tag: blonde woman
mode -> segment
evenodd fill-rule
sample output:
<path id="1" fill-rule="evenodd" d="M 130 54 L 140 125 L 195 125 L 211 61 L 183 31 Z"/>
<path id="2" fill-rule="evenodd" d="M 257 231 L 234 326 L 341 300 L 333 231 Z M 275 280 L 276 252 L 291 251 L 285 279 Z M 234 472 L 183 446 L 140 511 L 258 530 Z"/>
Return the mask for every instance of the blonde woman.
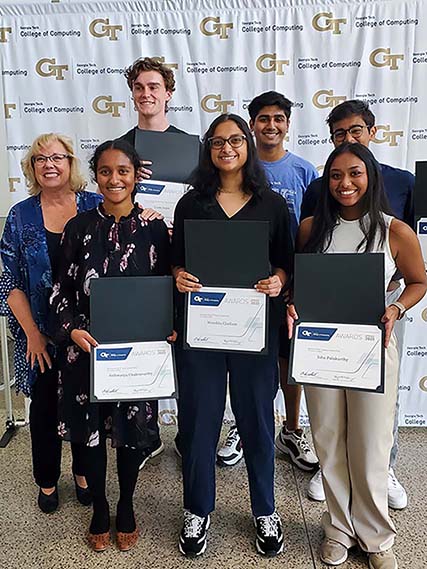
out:
<path id="1" fill-rule="evenodd" d="M 45 513 L 54 512 L 58 506 L 58 494 L 57 485 L 60 474 L 61 452 L 61 440 L 57 433 L 57 388 L 58 372 L 56 361 L 55 348 L 48 337 L 48 301 L 51 291 L 52 281 L 58 262 L 59 243 L 65 224 L 79 212 L 94 208 L 102 200 L 101 196 L 84 190 L 86 183 L 80 171 L 71 140 L 64 135 L 49 133 L 36 138 L 21 163 L 30 197 L 12 207 L 8 215 L 0 247 L 3 269 L 0 279 L 0 314 L 8 316 L 10 330 L 15 338 L 14 360 L 17 391 L 31 397 L 30 422 L 34 479 L 39 488 L 38 506 Z M 79 445 L 72 445 L 73 469 L 77 498 L 82 504 L 89 505 L 92 499 L 86 483 Z"/>

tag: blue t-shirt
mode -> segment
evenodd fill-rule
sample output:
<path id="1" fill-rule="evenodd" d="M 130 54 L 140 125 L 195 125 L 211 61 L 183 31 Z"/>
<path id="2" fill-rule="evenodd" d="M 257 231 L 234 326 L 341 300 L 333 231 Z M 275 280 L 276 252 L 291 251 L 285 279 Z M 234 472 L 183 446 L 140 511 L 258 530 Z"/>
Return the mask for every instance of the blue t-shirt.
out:
<path id="1" fill-rule="evenodd" d="M 290 216 L 291 227 L 291 232 L 294 239 L 296 234 L 299 223 L 302 199 L 307 187 L 312 181 L 318 177 L 318 173 L 315 167 L 309 162 L 291 152 L 287 151 L 285 155 L 279 160 L 273 162 L 261 161 L 265 169 L 268 180 L 272 189 L 281 195 L 286 200 Z"/>
<path id="2" fill-rule="evenodd" d="M 414 228 L 414 218 L 413 193 L 415 182 L 415 177 L 411 172 L 393 167 L 385 164 L 380 164 L 383 178 L 385 192 L 389 201 L 394 216 L 403 221 Z M 316 205 L 321 192 L 322 178 L 318 178 L 310 186 L 305 194 L 301 208 L 301 220 L 314 215 Z"/>

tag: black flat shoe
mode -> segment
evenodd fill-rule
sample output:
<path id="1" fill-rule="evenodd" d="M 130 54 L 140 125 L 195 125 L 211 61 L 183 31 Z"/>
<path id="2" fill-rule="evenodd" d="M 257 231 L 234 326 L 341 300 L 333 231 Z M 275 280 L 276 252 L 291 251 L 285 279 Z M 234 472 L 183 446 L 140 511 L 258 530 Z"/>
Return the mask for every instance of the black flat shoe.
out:
<path id="1" fill-rule="evenodd" d="M 92 495 L 90 490 L 89 487 L 84 488 L 78 485 L 76 480 L 74 477 L 76 496 L 79 503 L 85 506 L 87 506 L 91 505 L 92 501 Z"/>
<path id="2" fill-rule="evenodd" d="M 43 492 L 40 487 L 38 498 L 38 506 L 43 512 L 48 514 L 56 511 L 59 505 L 58 492 L 57 487 L 52 494 L 48 495 Z"/>

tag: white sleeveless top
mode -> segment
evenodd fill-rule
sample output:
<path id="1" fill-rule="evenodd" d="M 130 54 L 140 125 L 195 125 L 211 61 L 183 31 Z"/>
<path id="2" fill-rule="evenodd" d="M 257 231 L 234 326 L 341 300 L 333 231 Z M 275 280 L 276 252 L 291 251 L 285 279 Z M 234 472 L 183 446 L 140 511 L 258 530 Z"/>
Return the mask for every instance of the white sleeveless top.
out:
<path id="1" fill-rule="evenodd" d="M 359 220 L 354 220 L 350 221 L 339 218 L 338 224 L 333 231 L 331 243 L 325 253 L 355 253 L 360 242 L 364 239 L 364 235 L 360 227 Z M 380 252 L 384 254 L 385 276 L 385 291 L 387 291 L 388 286 L 397 268 L 391 252 L 389 239 L 390 227 L 393 217 L 382 213 L 386 226 L 386 233 L 385 240 L 381 247 L 379 246 L 380 238 L 380 231 L 378 227 L 373 247 L 371 252 Z M 363 248 L 358 252 L 363 253 Z"/>

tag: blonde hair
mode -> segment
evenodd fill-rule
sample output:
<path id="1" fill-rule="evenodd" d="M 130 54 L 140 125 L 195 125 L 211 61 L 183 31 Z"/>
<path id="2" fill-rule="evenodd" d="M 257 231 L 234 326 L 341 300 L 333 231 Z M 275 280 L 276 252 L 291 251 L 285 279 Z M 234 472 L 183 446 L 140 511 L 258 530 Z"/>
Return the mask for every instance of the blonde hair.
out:
<path id="1" fill-rule="evenodd" d="M 72 139 L 65 135 L 54 133 L 46 133 L 36 137 L 27 153 L 21 161 L 21 165 L 24 176 L 25 176 L 29 194 L 33 196 L 37 195 L 41 192 L 41 188 L 36 179 L 32 158 L 41 152 L 41 148 L 53 142 L 60 142 L 64 147 L 67 153 L 70 157 L 70 177 L 69 181 L 71 190 L 76 192 L 82 190 L 86 187 L 87 183 L 80 170 L 80 166 L 79 159 L 74 155 L 74 151 Z"/>

